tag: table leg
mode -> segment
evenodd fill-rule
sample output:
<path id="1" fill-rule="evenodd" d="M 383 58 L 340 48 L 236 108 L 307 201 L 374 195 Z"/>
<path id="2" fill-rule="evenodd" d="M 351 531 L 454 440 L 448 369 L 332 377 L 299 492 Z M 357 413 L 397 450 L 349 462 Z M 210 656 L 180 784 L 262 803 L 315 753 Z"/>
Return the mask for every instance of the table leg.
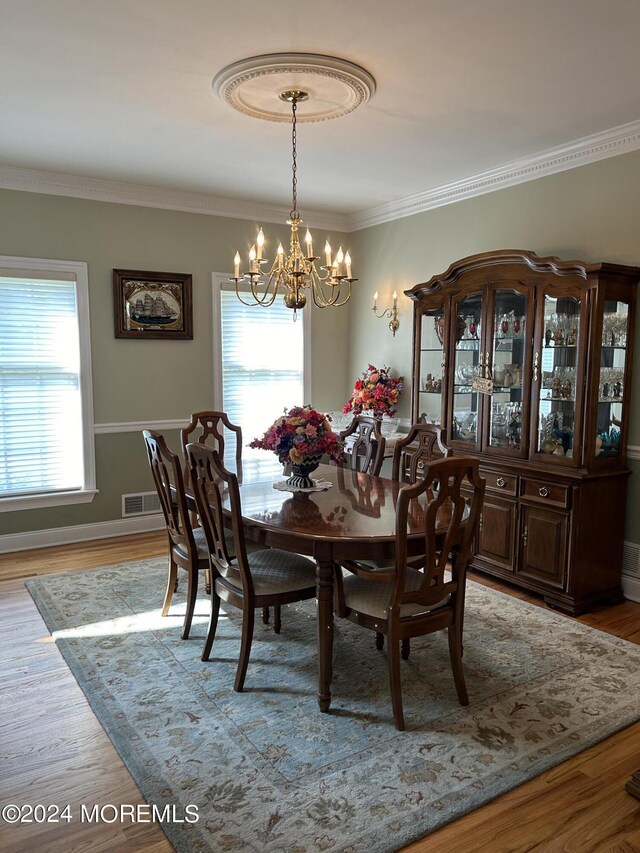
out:
<path id="1" fill-rule="evenodd" d="M 316 563 L 317 567 L 317 608 L 318 642 L 319 675 L 318 690 L 318 704 L 322 712 L 328 712 L 331 701 L 331 694 L 330 690 L 332 669 L 333 635 L 333 561 L 317 559 Z"/>

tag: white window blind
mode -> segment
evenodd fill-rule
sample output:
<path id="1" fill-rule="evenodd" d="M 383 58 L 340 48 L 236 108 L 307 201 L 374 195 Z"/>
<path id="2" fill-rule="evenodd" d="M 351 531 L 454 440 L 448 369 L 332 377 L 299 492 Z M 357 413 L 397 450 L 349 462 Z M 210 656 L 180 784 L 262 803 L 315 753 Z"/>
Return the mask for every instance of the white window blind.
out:
<path id="1" fill-rule="evenodd" d="M 309 402 L 304 400 L 304 336 L 302 315 L 298 314 L 297 322 L 293 321 L 292 312 L 278 299 L 268 308 L 245 306 L 239 301 L 234 292 L 222 289 L 220 295 L 222 378 L 222 404 L 231 421 L 241 426 L 245 443 L 258 436 L 287 408 Z"/>
<path id="2" fill-rule="evenodd" d="M 60 270 L 49 279 L 44 272 L 30 276 L 25 269 L 8 270 L 5 257 L 0 263 L 0 498 L 4 499 L 92 489 L 93 485 L 93 448 L 86 447 L 93 437 L 86 432 L 91 420 L 90 394 L 82 394 L 89 377 L 82 377 L 83 351 L 83 334 L 87 353 L 88 329 L 81 331 L 80 320 L 86 310 L 86 288 L 81 295 L 74 275 Z M 80 312 L 80 295 L 84 304 Z"/>

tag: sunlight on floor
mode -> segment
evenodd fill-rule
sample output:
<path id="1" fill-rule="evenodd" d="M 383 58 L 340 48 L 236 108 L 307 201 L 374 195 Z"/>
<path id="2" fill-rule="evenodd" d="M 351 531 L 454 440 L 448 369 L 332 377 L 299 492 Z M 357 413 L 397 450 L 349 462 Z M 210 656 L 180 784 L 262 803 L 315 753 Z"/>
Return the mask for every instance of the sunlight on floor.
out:
<path id="1" fill-rule="evenodd" d="M 53 640 L 87 637 L 93 637 L 110 636 L 151 631 L 161 631 L 171 629 L 182 624 L 184 616 L 184 608 L 176 607 L 168 616 L 162 617 L 159 608 L 144 613 L 136 614 L 130 614 L 112 619 L 60 630 L 53 633 Z M 197 608 L 201 611 L 193 616 L 193 625 L 204 624 L 208 622 L 208 615 L 203 615 L 202 608 Z M 225 613 L 221 610 L 220 619 L 227 618 Z M 49 638 L 42 638 L 41 642 L 46 642 Z"/>

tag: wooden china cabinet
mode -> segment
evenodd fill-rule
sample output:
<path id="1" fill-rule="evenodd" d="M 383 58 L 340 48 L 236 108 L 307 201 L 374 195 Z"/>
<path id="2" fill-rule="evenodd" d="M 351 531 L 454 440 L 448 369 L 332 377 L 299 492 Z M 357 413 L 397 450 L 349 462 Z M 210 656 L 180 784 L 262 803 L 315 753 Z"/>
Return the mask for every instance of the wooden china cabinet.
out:
<path id="1" fill-rule="evenodd" d="M 549 604 L 574 616 L 587 610 L 596 600 L 620 601 L 627 479 L 626 457 L 637 284 L 640 279 L 640 268 L 613 264 L 565 261 L 520 250 L 503 250 L 467 257 L 451 265 L 447 271 L 405 292 L 414 302 L 414 349 L 412 417 L 444 425 L 453 454 L 478 456 L 487 487 L 474 566 L 543 595 Z"/>

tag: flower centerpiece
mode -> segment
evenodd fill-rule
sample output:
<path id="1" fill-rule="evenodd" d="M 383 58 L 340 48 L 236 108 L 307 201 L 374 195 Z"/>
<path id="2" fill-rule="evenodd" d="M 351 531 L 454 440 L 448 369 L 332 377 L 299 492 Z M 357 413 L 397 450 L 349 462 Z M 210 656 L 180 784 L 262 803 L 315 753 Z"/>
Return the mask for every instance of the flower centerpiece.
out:
<path id="1" fill-rule="evenodd" d="M 389 369 L 386 365 L 379 369 L 370 363 L 367 369 L 361 374 L 361 378 L 356 380 L 352 396 L 343 408 L 343 413 L 366 414 L 376 417 L 387 416 L 393 418 L 396 413 L 396 407 L 399 395 L 404 388 L 403 377 L 392 378 L 389 374 Z"/>
<path id="2" fill-rule="evenodd" d="M 248 446 L 275 452 L 280 462 L 292 465 L 292 475 L 286 483 L 297 488 L 312 488 L 314 484 L 308 475 L 318 467 L 323 455 L 339 463 L 344 462 L 343 443 L 337 434 L 332 430 L 330 422 L 326 415 L 316 410 L 310 405 L 293 407 L 282 414 L 267 430 L 261 438 L 255 438 Z"/>

